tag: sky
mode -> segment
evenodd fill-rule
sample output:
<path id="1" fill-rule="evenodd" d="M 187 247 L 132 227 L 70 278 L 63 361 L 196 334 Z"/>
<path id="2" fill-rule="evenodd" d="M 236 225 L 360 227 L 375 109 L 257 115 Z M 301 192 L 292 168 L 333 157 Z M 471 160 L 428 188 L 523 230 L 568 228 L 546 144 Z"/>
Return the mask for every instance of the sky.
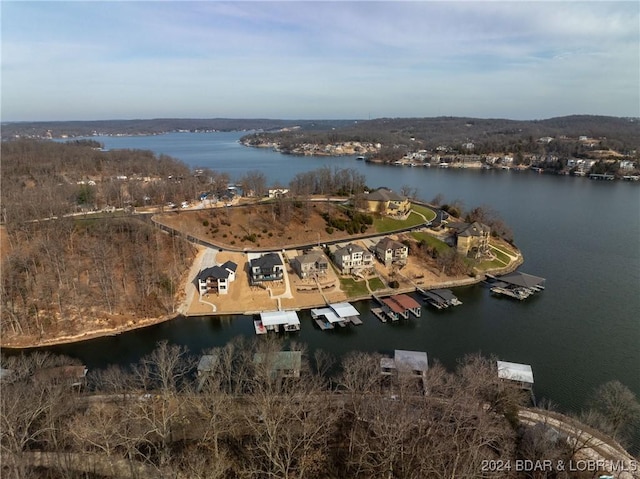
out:
<path id="1" fill-rule="evenodd" d="M 2 0 L 1 5 L 1 121 L 27 121 L 174 118 L 359 119 L 390 117 L 464 116 L 482 118 L 537 119 L 576 114 L 640 117 L 640 2 L 464 1 L 233 1 L 140 1 L 73 1 L 69 2 Z"/>

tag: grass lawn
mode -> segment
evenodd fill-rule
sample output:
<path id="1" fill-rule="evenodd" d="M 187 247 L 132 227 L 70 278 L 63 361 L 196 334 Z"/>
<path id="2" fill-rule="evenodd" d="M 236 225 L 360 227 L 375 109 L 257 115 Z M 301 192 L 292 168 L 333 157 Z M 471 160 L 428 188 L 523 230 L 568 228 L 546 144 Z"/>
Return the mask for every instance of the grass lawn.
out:
<path id="1" fill-rule="evenodd" d="M 375 218 L 373 225 L 377 232 L 384 233 L 404 228 L 415 226 L 424 223 L 424 219 L 413 212 L 411 212 L 406 220 L 400 220 L 387 217 Z"/>
<path id="2" fill-rule="evenodd" d="M 434 247 L 439 254 L 451 248 L 447 244 L 439 239 L 433 236 L 423 232 L 415 232 L 411 235 L 418 241 L 424 240 L 428 246 Z"/>
<path id="3" fill-rule="evenodd" d="M 358 297 L 365 296 L 369 294 L 369 292 L 367 288 L 367 284 L 365 280 L 360 281 L 356 281 L 351 278 L 340 278 L 341 289 L 346 293 L 348 297 Z"/>
<path id="4" fill-rule="evenodd" d="M 371 291 L 375 291 L 386 288 L 384 284 L 381 279 L 376 277 L 369 280 L 369 287 Z"/>
<path id="5" fill-rule="evenodd" d="M 436 214 L 432 209 L 425 206 L 420 205 L 412 203 L 411 208 L 413 210 L 423 215 L 428 221 L 432 221 L 436 218 Z"/>

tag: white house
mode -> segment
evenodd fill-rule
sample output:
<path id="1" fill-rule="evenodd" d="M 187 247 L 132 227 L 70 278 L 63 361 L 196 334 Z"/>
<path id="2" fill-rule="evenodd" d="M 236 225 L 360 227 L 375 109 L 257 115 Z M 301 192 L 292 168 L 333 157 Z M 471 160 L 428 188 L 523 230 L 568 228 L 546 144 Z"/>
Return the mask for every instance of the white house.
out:
<path id="1" fill-rule="evenodd" d="M 197 278 L 199 291 L 200 296 L 212 292 L 216 292 L 219 294 L 228 294 L 229 284 L 235 280 L 235 275 L 237 267 L 236 262 L 228 261 L 222 265 L 217 265 L 200 271 Z"/>
<path id="2" fill-rule="evenodd" d="M 373 264 L 373 254 L 360 246 L 350 243 L 344 247 L 337 249 L 333 254 L 334 261 L 343 274 L 357 273 L 358 272 L 365 269 L 371 268 Z"/>

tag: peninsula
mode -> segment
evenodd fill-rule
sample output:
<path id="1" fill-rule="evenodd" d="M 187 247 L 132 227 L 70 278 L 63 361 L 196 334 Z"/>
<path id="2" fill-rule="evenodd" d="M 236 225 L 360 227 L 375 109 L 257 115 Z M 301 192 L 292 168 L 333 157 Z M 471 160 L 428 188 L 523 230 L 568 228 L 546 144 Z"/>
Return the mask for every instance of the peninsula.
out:
<path id="1" fill-rule="evenodd" d="M 478 208 L 465 212 L 436 198 L 428 203 L 412 198 L 412 192 L 367 187 L 364 177 L 352 169 L 312 171 L 295 176 L 288 188 L 268 188 L 263 174 L 249 172 L 240 184 L 229 188 L 229 177 L 211 172 L 206 177 L 175 160 L 159 159 L 147 152 L 102 152 L 89 143 L 64 144 L 29 140 L 2 143 L 4 221 L 2 226 L 3 324 L 2 347 L 29 347 L 81 340 L 102 335 L 110 335 L 184 315 L 205 315 L 256 312 L 269 310 L 311 308 L 335 302 L 414 290 L 481 282 L 485 273 L 512 271 L 522 260 L 508 229 L 495 213 Z M 251 277 L 251 260 L 274 252 L 281 263 L 282 274 L 273 281 L 259 281 Z M 202 289 L 198 282 L 206 270 L 233 263 L 234 280 L 221 289 L 219 281 Z M 358 259 L 345 256 L 345 252 L 358 251 Z"/>

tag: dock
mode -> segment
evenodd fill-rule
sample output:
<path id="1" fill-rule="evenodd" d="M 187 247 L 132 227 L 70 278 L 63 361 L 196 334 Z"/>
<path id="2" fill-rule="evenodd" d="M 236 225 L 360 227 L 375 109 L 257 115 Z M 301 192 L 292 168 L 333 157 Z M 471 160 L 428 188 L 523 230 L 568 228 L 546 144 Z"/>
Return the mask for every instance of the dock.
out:
<path id="1" fill-rule="evenodd" d="M 321 330 L 334 329 L 334 326 L 345 327 L 350 323 L 356 325 L 362 325 L 363 323 L 359 317 L 359 313 L 350 303 L 345 302 L 341 303 L 333 303 L 324 308 L 315 308 L 311 310 L 311 315 L 314 320 Z"/>
<path id="2" fill-rule="evenodd" d="M 382 308 L 376 308 L 371 308 L 371 313 L 378 318 L 381 322 L 385 323 L 387 322 L 387 318 Z"/>
<path id="3" fill-rule="evenodd" d="M 491 284 L 491 292 L 496 295 L 501 295 L 520 300 L 524 300 L 537 293 L 545 289 L 545 279 L 522 272 L 515 272 L 494 279 Z"/>
<path id="4" fill-rule="evenodd" d="M 450 289 L 434 289 L 432 290 L 419 290 L 422 296 L 427 303 L 439 310 L 448 308 L 448 307 L 461 305 L 462 303 L 453 293 Z"/>
<path id="5" fill-rule="evenodd" d="M 412 314 L 416 317 L 420 317 L 422 310 L 421 305 L 410 296 L 406 294 L 397 295 L 391 296 L 391 300 L 395 301 L 400 307 L 404 309 L 405 313 L 403 315 L 404 319 L 408 319 L 408 313 Z"/>
<path id="6" fill-rule="evenodd" d="M 300 321 L 296 311 L 273 311 L 271 312 L 260 312 L 260 320 L 254 320 L 254 327 L 257 334 L 265 334 L 270 331 L 275 331 L 294 332 L 300 330 Z"/>
<path id="7" fill-rule="evenodd" d="M 398 321 L 401 316 L 408 320 L 408 315 L 402 307 L 396 302 L 389 298 L 381 298 L 382 305 L 382 309 L 386 316 L 393 321 Z"/>

